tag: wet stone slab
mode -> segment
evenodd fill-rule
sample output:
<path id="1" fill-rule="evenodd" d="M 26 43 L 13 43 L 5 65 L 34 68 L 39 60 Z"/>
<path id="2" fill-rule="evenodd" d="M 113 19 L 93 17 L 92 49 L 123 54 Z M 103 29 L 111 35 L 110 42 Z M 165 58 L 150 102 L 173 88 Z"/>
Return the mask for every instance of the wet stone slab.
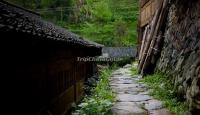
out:
<path id="1" fill-rule="evenodd" d="M 146 112 L 146 111 L 137 106 L 137 104 L 133 102 L 119 102 L 115 104 L 112 108 L 113 113 L 116 115 L 133 115 L 131 114 L 135 115 L 139 114 L 137 115 L 141 114 L 139 115 L 147 113 Z"/>
<path id="2" fill-rule="evenodd" d="M 137 95 L 129 94 L 118 94 L 117 97 L 117 101 L 122 102 L 133 102 L 144 101 L 152 99 L 151 98 L 151 97 L 147 95 L 135 94 Z"/>
<path id="3" fill-rule="evenodd" d="M 167 109 L 163 108 L 162 103 L 158 100 L 154 99 L 150 96 L 149 95 L 150 89 L 148 89 L 146 85 L 142 83 L 140 83 L 137 81 L 142 79 L 142 76 L 140 75 L 131 76 L 131 72 L 130 71 L 133 66 L 129 65 L 127 65 L 122 68 L 119 69 L 114 72 L 113 72 L 112 76 L 109 81 L 110 81 L 110 86 L 112 90 L 116 95 L 116 101 L 113 107 L 112 106 L 112 111 L 114 115 L 171 115 L 171 114 Z"/>
<path id="4" fill-rule="evenodd" d="M 122 81 L 111 81 L 111 85 L 114 84 L 132 84 L 132 81 L 128 80 L 124 80 Z"/>
<path id="5" fill-rule="evenodd" d="M 171 113 L 168 109 L 163 108 L 163 109 L 152 110 L 148 112 L 148 115 L 174 115 L 172 114 Z"/>
<path id="6" fill-rule="evenodd" d="M 119 93 L 124 92 L 124 94 L 137 94 L 141 92 L 142 92 L 146 91 L 144 89 L 136 88 L 120 88 L 116 87 L 111 89 L 113 89 L 113 92 L 117 93 L 121 92 Z"/>
<path id="7" fill-rule="evenodd" d="M 138 93 L 146 91 L 146 90 L 142 88 L 132 87 L 123 87 L 111 86 L 111 87 L 113 91 L 113 92 L 117 93 L 120 92 L 124 92 L 125 94 L 129 93 L 130 94 L 134 93 L 134 92 Z M 131 92 L 132 92 L 133 93 L 131 93 Z"/>
<path id="8" fill-rule="evenodd" d="M 138 93 L 144 95 L 149 95 L 149 91 L 145 91 L 143 92 Z"/>
<path id="9" fill-rule="evenodd" d="M 163 108 L 162 103 L 163 102 L 153 99 L 151 100 L 149 100 L 145 105 L 145 109 L 150 110 L 155 110 Z"/>
<path id="10" fill-rule="evenodd" d="M 114 88 L 134 88 L 139 87 L 139 84 L 123 84 L 113 83 L 109 85 L 114 86 L 116 87 Z"/>
<path id="11" fill-rule="evenodd" d="M 112 78 L 118 78 L 131 79 L 132 78 L 131 75 L 127 74 L 122 74 L 124 75 L 113 75 Z"/>

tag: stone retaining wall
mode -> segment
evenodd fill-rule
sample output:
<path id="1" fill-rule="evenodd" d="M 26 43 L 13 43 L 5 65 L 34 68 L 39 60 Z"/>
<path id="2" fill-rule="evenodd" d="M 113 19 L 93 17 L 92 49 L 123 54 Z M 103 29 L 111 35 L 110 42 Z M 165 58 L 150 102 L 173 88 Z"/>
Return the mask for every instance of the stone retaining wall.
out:
<path id="1" fill-rule="evenodd" d="M 186 99 L 189 104 L 190 108 L 193 112 L 199 112 L 200 110 L 200 0 L 172 0 L 168 16 L 168 20 L 166 26 L 164 37 L 164 44 L 163 48 L 161 52 L 161 56 L 158 61 L 157 63 L 156 70 L 158 70 L 165 73 L 170 76 L 170 78 L 174 84 L 174 86 L 179 95 L 182 99 Z"/>

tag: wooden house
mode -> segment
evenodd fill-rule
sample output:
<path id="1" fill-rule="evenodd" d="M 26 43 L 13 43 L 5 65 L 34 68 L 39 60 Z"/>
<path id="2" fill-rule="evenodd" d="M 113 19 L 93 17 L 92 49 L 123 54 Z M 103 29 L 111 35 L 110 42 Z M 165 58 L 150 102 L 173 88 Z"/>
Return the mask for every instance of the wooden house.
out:
<path id="1" fill-rule="evenodd" d="M 97 70 L 95 62 L 85 62 L 77 61 L 77 57 L 93 57 L 101 55 L 101 48 L 102 46 L 96 43 L 85 40 L 77 35 L 74 34 L 49 22 L 42 20 L 40 16 L 33 12 L 11 4 L 1 1 L 0 4 L 0 32 L 1 40 L 0 44 L 1 48 L 1 82 L 3 90 L 0 92 L 3 96 L 1 104 L 3 104 L 3 110 L 1 114 L 5 111 L 7 115 L 11 114 L 22 115 L 60 115 L 70 110 L 72 103 L 80 101 L 80 100 L 84 93 L 83 86 L 84 80 L 97 72 Z"/>

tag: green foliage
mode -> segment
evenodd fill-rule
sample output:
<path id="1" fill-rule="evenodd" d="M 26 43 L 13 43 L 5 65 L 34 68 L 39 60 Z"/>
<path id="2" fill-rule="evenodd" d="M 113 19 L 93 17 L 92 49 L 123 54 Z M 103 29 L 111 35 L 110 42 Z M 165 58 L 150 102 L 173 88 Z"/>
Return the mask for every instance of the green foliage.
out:
<path id="1" fill-rule="evenodd" d="M 163 101 L 165 106 L 171 110 L 171 111 L 177 115 L 189 114 L 189 112 L 185 102 L 180 102 L 178 96 L 177 98 L 176 91 L 174 89 L 172 82 L 168 79 L 166 75 L 160 73 L 156 73 L 156 74 L 146 76 L 143 80 L 140 80 L 140 82 L 142 82 L 148 85 L 151 90 L 150 94 L 156 98 L 157 98 Z"/>
<path id="2" fill-rule="evenodd" d="M 53 3 L 55 1 L 49 0 L 41 0 L 41 6 L 46 7 L 50 7 Z"/>
<path id="3" fill-rule="evenodd" d="M 112 42 L 109 41 L 112 41 L 113 37 L 112 39 L 113 34 L 112 36 L 114 29 L 113 31 L 113 26 L 112 24 L 108 25 L 101 25 L 87 22 L 86 23 L 82 25 L 81 32 L 81 33 L 84 37 L 97 42 L 108 46 L 113 45 Z"/>
<path id="4" fill-rule="evenodd" d="M 131 69 L 129 70 L 131 70 L 131 74 L 133 77 L 137 76 L 139 72 L 138 71 L 137 64 L 138 66 L 138 61 L 136 60 L 132 62 L 131 65 L 133 65 Z"/>
<path id="5" fill-rule="evenodd" d="M 134 67 L 132 67 L 131 70 L 131 75 L 133 75 L 133 76 L 138 74 L 138 69 Z"/>
<path id="6" fill-rule="evenodd" d="M 95 5 L 93 9 L 91 11 L 92 15 L 96 18 L 93 19 L 100 22 L 103 22 L 110 21 L 112 17 L 112 13 L 110 7 L 109 9 L 109 5 L 107 1 L 106 0 L 102 0 L 102 1 L 97 2 L 93 5 Z"/>
<path id="7" fill-rule="evenodd" d="M 107 68 L 103 70 L 102 70 L 100 74 L 100 79 L 97 84 L 96 88 L 94 88 L 92 92 L 93 95 L 88 97 L 87 95 L 83 100 L 82 103 L 78 105 L 77 110 L 72 114 L 77 115 L 112 115 L 112 112 L 110 110 L 113 104 L 114 99 L 114 95 L 111 90 L 109 86 L 109 77 L 111 76 L 112 70 L 111 68 Z"/>
<path id="8" fill-rule="evenodd" d="M 41 14 L 42 17 L 50 21 L 71 31 L 91 40 L 97 42 L 106 46 L 133 46 L 137 44 L 137 33 L 136 29 L 137 25 L 138 9 L 139 11 L 138 4 L 138 0 L 6 0 L 26 8 L 31 9 Z"/>
<path id="9" fill-rule="evenodd" d="M 71 28 L 69 27 L 68 29 L 89 39 L 104 45 L 107 46 L 133 46 L 138 43 L 137 42 L 137 33 L 136 29 L 137 25 L 138 7 L 138 0 L 132 0 L 127 2 L 127 0 L 120 0 L 122 1 L 116 0 L 86 0 L 85 4 L 81 6 L 80 7 L 79 13 L 75 10 L 74 14 L 78 15 L 79 21 L 74 22 L 76 23 L 76 27 Z M 75 24 L 74 23 L 73 20 L 71 23 Z"/>

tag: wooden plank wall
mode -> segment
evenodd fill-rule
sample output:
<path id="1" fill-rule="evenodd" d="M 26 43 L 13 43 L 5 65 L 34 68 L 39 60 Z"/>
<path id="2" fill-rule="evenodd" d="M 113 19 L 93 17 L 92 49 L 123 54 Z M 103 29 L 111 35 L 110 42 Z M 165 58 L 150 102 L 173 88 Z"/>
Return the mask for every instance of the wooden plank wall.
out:
<path id="1" fill-rule="evenodd" d="M 48 90 L 49 89 L 53 99 L 50 106 L 50 110 L 53 114 L 58 115 L 62 114 L 64 111 L 68 111 L 71 107 L 72 103 L 74 103 L 79 102 L 82 98 L 84 94 L 84 83 L 88 76 L 93 74 L 92 68 L 93 66 L 91 62 L 78 62 L 77 63 L 76 58 L 67 58 L 69 59 L 59 60 L 56 62 L 51 63 L 49 66 L 49 74 L 52 74 L 53 72 L 53 76 L 47 76 L 48 79 L 51 79 L 50 85 L 47 86 Z"/>
<path id="2" fill-rule="evenodd" d="M 80 101 L 80 100 L 84 93 L 83 85 L 86 78 L 93 75 L 94 66 L 93 62 L 77 62 L 77 56 L 85 57 L 85 56 L 89 55 L 88 50 L 81 48 L 77 46 L 72 47 L 72 46 L 67 47 L 65 43 L 62 45 L 55 41 L 47 41 L 42 38 L 35 39 L 35 37 L 28 34 L 13 31 L 1 30 L 1 33 L 3 37 L 1 44 L 6 50 L 1 51 L 2 55 L 1 65 L 3 69 L 2 72 L 3 89 L 2 93 L 4 97 L 3 99 L 7 103 L 3 104 L 7 114 L 15 115 L 13 114 L 26 115 L 37 115 L 41 114 L 46 115 L 49 110 L 54 115 L 60 115 L 71 108 L 71 103 Z M 16 39 L 14 36 L 19 36 L 20 39 Z M 95 55 L 97 52 L 89 52 Z"/>
<path id="3" fill-rule="evenodd" d="M 142 7 L 149 1 L 151 0 L 140 0 L 139 3 L 140 3 L 140 7 Z"/>
<path id="4" fill-rule="evenodd" d="M 140 7 L 141 5 L 140 10 L 140 27 L 143 27 L 149 23 L 152 19 L 159 5 L 162 0 L 141 0 L 140 4 L 141 3 Z"/>

